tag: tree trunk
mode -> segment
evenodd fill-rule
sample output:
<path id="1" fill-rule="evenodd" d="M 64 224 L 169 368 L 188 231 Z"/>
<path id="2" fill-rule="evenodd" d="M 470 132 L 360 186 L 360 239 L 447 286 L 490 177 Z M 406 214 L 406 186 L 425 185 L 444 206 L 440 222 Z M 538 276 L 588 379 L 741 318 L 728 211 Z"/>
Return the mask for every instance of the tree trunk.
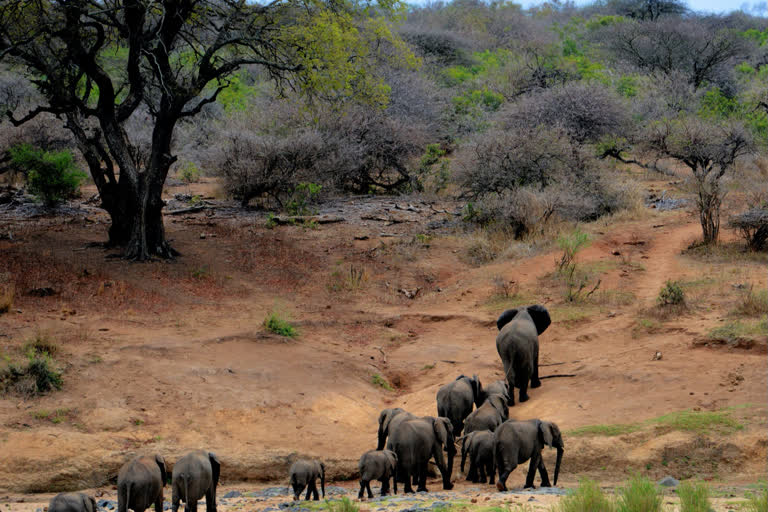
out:
<path id="1" fill-rule="evenodd" d="M 703 235 L 703 242 L 706 244 L 712 244 L 717 243 L 719 237 L 720 221 L 720 210 L 722 199 L 717 182 L 708 184 L 704 183 L 699 186 L 698 203 L 700 219 Z"/>

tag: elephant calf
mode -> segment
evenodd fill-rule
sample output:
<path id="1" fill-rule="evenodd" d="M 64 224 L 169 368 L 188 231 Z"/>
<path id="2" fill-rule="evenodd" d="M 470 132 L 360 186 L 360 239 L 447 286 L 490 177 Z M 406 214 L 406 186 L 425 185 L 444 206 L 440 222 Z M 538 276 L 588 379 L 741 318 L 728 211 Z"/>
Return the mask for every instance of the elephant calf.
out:
<path id="1" fill-rule="evenodd" d="M 389 492 L 389 478 L 393 479 L 394 494 L 397 494 L 397 475 L 396 471 L 397 461 L 397 456 L 393 451 L 387 450 L 371 450 L 362 455 L 359 462 L 360 480 L 360 490 L 357 498 L 362 500 L 364 492 L 367 488 L 368 499 L 373 498 L 373 494 L 370 487 L 370 480 L 379 480 L 381 483 L 381 496 L 386 496 Z"/>
<path id="2" fill-rule="evenodd" d="M 550 481 L 541 454 L 545 445 L 558 449 L 553 484 L 557 484 L 558 477 L 564 449 L 563 439 L 558 426 L 553 423 L 536 419 L 526 421 L 508 421 L 502 424 L 496 431 L 496 464 L 498 468 L 499 476 L 497 487 L 499 491 L 507 491 L 506 481 L 510 473 L 519 465 L 530 459 L 529 467 L 526 479 L 525 488 L 533 488 L 534 478 L 537 468 L 540 474 L 542 487 L 550 487 Z"/>
<path id="3" fill-rule="evenodd" d="M 495 434 L 487 430 L 471 432 L 462 438 L 461 471 L 464 472 L 465 462 L 467 455 L 469 455 L 470 462 L 467 480 L 476 483 L 486 483 L 486 477 L 490 478 L 489 484 L 493 485 L 495 481 L 495 456 L 494 452 L 495 438 Z"/>
<path id="4" fill-rule="evenodd" d="M 118 502 L 118 512 L 126 512 L 129 508 L 135 512 L 143 512 L 153 504 L 156 512 L 163 512 L 163 490 L 166 480 L 166 472 L 164 459 L 159 455 L 152 457 L 137 457 L 123 465 L 119 471 L 117 480 Z"/>
<path id="5" fill-rule="evenodd" d="M 510 392 L 508 384 L 505 380 L 498 380 L 493 382 L 483 389 L 483 393 L 481 405 L 489 397 L 494 394 L 503 395 L 508 402 L 510 396 Z"/>
<path id="6" fill-rule="evenodd" d="M 61 493 L 52 498 L 48 507 L 48 512 L 97 512 L 97 506 L 94 498 L 83 493 Z"/>
<path id="7" fill-rule="evenodd" d="M 509 410 L 507 404 L 507 398 L 503 395 L 490 395 L 484 403 L 467 417 L 464 423 L 464 430 L 466 435 L 472 432 L 486 430 L 493 431 L 505 421 L 509 419 Z"/>
<path id="8" fill-rule="evenodd" d="M 177 461 L 173 468 L 172 477 L 172 512 L 177 512 L 181 501 L 185 502 L 185 512 L 197 512 L 197 501 L 206 496 L 206 512 L 216 512 L 216 488 L 218 484 L 220 473 L 220 463 L 216 455 L 212 452 L 198 450 L 189 453 Z"/>
<path id="9" fill-rule="evenodd" d="M 454 436 L 459 437 L 462 431 L 464 419 L 473 411 L 473 405 L 480 407 L 484 398 L 483 394 L 482 385 L 477 375 L 470 377 L 462 375 L 455 380 L 441 387 L 436 394 L 438 416 L 447 418 L 452 422 Z"/>
<path id="10" fill-rule="evenodd" d="M 324 488 L 325 480 L 325 467 L 323 463 L 316 460 L 311 461 L 307 460 L 298 460 L 292 464 L 289 471 L 290 475 L 290 483 L 294 492 L 294 499 L 298 502 L 301 493 L 306 486 L 307 490 L 305 500 L 309 500 L 312 494 L 315 501 L 319 500 L 318 492 L 315 481 L 319 478 L 321 482 L 322 497 L 325 498 L 325 492 Z"/>

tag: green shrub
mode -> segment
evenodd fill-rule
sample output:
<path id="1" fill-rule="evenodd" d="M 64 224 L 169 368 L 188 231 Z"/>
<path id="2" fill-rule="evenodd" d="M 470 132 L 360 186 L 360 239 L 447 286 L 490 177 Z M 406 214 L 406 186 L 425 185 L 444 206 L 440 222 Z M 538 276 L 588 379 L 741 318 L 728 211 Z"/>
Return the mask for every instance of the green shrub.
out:
<path id="1" fill-rule="evenodd" d="M 197 166 L 192 162 L 186 162 L 182 165 L 181 165 L 177 174 L 178 178 L 182 181 L 188 184 L 193 183 L 199 182 L 201 177 L 201 173 Z"/>
<path id="2" fill-rule="evenodd" d="M 711 508 L 709 497 L 710 493 L 709 488 L 705 483 L 701 482 L 694 483 L 690 482 L 682 482 L 676 490 L 681 502 L 680 512 L 708 512 Z"/>
<path id="3" fill-rule="evenodd" d="M 662 510 L 662 495 L 657 485 L 646 477 L 640 475 L 631 477 L 625 486 L 621 487 L 618 491 L 617 508 L 618 512 L 656 512 Z"/>
<path id="4" fill-rule="evenodd" d="M 0 392 L 5 393 L 13 391 L 26 396 L 40 395 L 55 390 L 61 389 L 63 382 L 61 372 L 55 367 L 52 359 L 47 352 L 39 353 L 30 350 L 27 354 L 27 360 L 26 365 L 16 364 L 6 358 L 6 367 L 0 370 Z"/>
<path id="5" fill-rule="evenodd" d="M 382 387 L 384 389 L 388 391 L 393 391 L 394 389 L 390 383 L 382 376 L 379 374 L 374 374 L 371 379 L 371 383 L 376 386 Z"/>
<path id="6" fill-rule="evenodd" d="M 277 311 L 272 311 L 267 317 L 264 322 L 264 325 L 267 330 L 281 336 L 295 338 L 298 334 L 298 330 L 286 319 Z"/>
<path id="7" fill-rule="evenodd" d="M 682 287 L 679 282 L 675 281 L 667 280 L 664 287 L 660 290 L 657 301 L 660 306 L 679 305 L 683 305 L 685 302 L 685 295 Z"/>
<path id="8" fill-rule="evenodd" d="M 80 185 L 87 175 L 76 166 L 73 154 L 67 150 L 52 152 L 35 149 L 30 144 L 20 144 L 9 149 L 12 165 L 25 174 L 29 191 L 40 199 L 47 206 L 53 206 L 78 194 Z"/>
<path id="9" fill-rule="evenodd" d="M 581 479 L 577 489 L 570 491 L 568 495 L 561 499 L 560 502 L 551 509 L 554 512 L 615 512 L 615 506 L 603 492 L 595 481 L 588 479 Z"/>
<path id="10" fill-rule="evenodd" d="M 557 241 L 558 246 L 563 252 L 560 259 L 557 263 L 558 272 L 564 272 L 569 271 L 578 252 L 589 244 L 589 235 L 578 228 L 573 233 L 566 235 L 562 235 L 558 236 Z"/>
<path id="11" fill-rule="evenodd" d="M 322 186 L 318 184 L 309 182 L 301 182 L 295 187 L 290 200 L 286 206 L 287 211 L 292 215 L 307 215 L 312 213 L 308 206 L 316 200 L 322 188 Z"/>

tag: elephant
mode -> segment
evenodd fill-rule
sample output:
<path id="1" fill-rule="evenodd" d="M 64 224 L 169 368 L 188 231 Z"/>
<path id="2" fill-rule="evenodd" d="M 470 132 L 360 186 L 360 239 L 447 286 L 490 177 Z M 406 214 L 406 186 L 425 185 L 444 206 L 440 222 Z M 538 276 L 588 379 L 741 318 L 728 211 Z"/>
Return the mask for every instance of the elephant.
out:
<path id="1" fill-rule="evenodd" d="M 415 418 L 415 416 L 401 408 L 394 408 L 392 409 L 385 409 L 381 411 L 378 421 L 379 421 L 377 450 L 383 450 L 385 446 L 387 438 L 397 427 L 401 423 L 406 420 Z"/>
<path id="2" fill-rule="evenodd" d="M 177 461 L 173 468 L 172 475 L 172 512 L 177 512 L 181 500 L 185 502 L 185 512 L 196 512 L 198 500 L 205 496 L 206 502 L 206 512 L 216 512 L 216 494 L 220 473 L 220 461 L 214 453 L 201 450 L 197 450 L 187 454 Z"/>
<path id="3" fill-rule="evenodd" d="M 135 512 L 143 512 L 153 504 L 156 512 L 163 512 L 163 489 L 167 479 L 164 458 L 158 454 L 153 457 L 145 456 L 137 457 L 123 465 L 119 471 L 117 480 L 118 512 L 126 512 L 129 508 Z"/>
<path id="4" fill-rule="evenodd" d="M 453 427 L 453 433 L 455 437 L 460 436 L 463 429 L 463 425 L 464 419 L 473 411 L 473 405 L 480 407 L 483 400 L 483 394 L 482 385 L 476 374 L 471 377 L 461 375 L 455 380 L 441 387 L 436 394 L 438 416 L 449 418 Z"/>
<path id="5" fill-rule="evenodd" d="M 508 402 L 509 396 L 509 390 L 508 383 L 504 380 L 498 380 L 493 382 L 483 389 L 482 403 L 490 396 L 494 394 L 503 395 Z"/>
<path id="6" fill-rule="evenodd" d="M 389 479 L 392 478 L 393 482 L 394 494 L 397 494 L 397 456 L 393 451 L 387 450 L 370 450 L 362 455 L 359 462 L 360 482 L 360 490 L 357 498 L 362 500 L 364 492 L 367 488 L 368 499 L 373 498 L 373 494 L 370 487 L 370 480 L 378 480 L 382 483 L 381 490 L 381 496 L 386 496 L 389 492 Z"/>
<path id="7" fill-rule="evenodd" d="M 442 476 L 444 490 L 451 490 L 453 486 L 450 480 L 454 457 L 456 453 L 451 423 L 448 418 L 421 417 L 404 420 L 390 435 L 387 448 L 396 453 L 398 461 L 397 472 L 399 478 L 405 482 L 404 492 L 412 494 L 411 475 L 418 476 L 418 492 L 427 491 L 426 485 L 427 465 L 432 456 Z M 443 456 L 443 448 L 447 450 L 448 462 L 447 467 Z"/>
<path id="8" fill-rule="evenodd" d="M 48 508 L 48 512 L 97 512 L 97 506 L 94 498 L 83 493 L 60 493 L 51 499 Z"/>
<path id="9" fill-rule="evenodd" d="M 558 449 L 554 477 L 554 485 L 557 484 L 564 448 L 562 436 L 558 427 L 555 423 L 533 419 L 525 421 L 508 421 L 502 424 L 496 431 L 496 443 L 495 447 L 496 463 L 499 474 L 497 485 L 498 490 L 506 492 L 506 481 L 509 475 L 518 465 L 530 459 L 529 467 L 526 479 L 525 488 L 532 488 L 535 474 L 537 467 L 540 475 L 542 487 L 550 487 L 550 481 L 541 455 L 544 445 Z"/>
<path id="10" fill-rule="evenodd" d="M 530 380 L 531 388 L 538 388 L 541 384 L 539 377 L 539 347 L 538 336 L 544 332 L 550 324 L 551 320 L 547 309 L 540 305 L 533 305 L 504 311 L 497 320 L 498 334 L 496 340 L 497 351 L 502 360 L 506 379 L 508 383 L 509 391 L 508 405 L 514 406 L 514 387 L 519 388 L 519 402 L 526 402 L 529 398 L 527 391 Z"/>
<path id="11" fill-rule="evenodd" d="M 294 499 L 298 501 L 303 490 L 307 488 L 305 500 L 309 501 L 312 494 L 315 501 L 319 500 L 318 492 L 315 481 L 319 478 L 321 482 L 322 497 L 325 498 L 325 464 L 316 460 L 302 460 L 297 461 L 292 464 L 289 471 L 290 477 L 290 483 L 294 492 Z"/>
<path id="12" fill-rule="evenodd" d="M 475 431 L 465 435 L 462 439 L 461 466 L 461 471 L 464 472 L 465 462 L 467 455 L 469 455 L 470 463 L 467 475 L 467 480 L 476 483 L 486 483 L 486 476 L 490 478 L 489 484 L 493 485 L 495 481 L 495 455 L 494 451 L 495 439 L 495 434 L 487 429 L 480 431 Z"/>
<path id="13" fill-rule="evenodd" d="M 509 419 L 509 411 L 507 405 L 507 397 L 503 395 L 498 395 L 494 394 L 489 396 L 485 402 L 477 409 L 470 414 L 464 421 L 464 430 L 466 435 L 472 432 L 486 430 L 493 431 L 505 421 Z"/>

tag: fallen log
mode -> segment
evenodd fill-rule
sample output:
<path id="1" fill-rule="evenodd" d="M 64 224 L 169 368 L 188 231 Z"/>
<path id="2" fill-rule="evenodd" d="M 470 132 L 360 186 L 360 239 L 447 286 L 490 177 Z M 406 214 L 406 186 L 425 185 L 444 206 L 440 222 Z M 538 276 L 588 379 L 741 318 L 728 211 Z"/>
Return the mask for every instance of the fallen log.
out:
<path id="1" fill-rule="evenodd" d="M 270 219 L 275 223 L 281 225 L 295 224 L 310 223 L 314 222 L 318 224 L 325 224 L 336 223 L 346 221 L 343 217 L 331 215 L 320 215 L 310 216 L 299 215 L 295 216 L 275 216 Z"/>

